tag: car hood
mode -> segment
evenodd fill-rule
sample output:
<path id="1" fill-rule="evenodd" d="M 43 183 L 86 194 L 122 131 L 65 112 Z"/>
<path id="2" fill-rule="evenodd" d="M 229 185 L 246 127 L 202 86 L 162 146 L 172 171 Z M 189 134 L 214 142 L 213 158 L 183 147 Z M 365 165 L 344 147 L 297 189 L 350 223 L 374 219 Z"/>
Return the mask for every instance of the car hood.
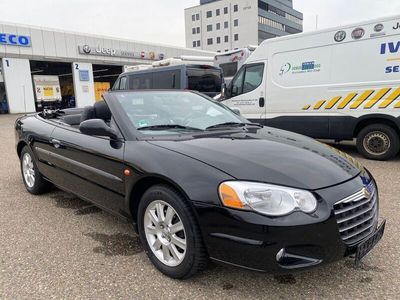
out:
<path id="1" fill-rule="evenodd" d="M 353 178 L 363 171 L 363 167 L 350 156 L 334 148 L 304 136 L 281 130 L 270 128 L 264 128 L 240 132 L 220 133 L 205 135 L 199 135 L 192 139 L 168 141 L 164 140 L 149 141 L 153 144 L 182 154 L 203 162 L 220 170 L 239 180 L 257 181 L 311 190 L 315 190 L 344 182 Z"/>

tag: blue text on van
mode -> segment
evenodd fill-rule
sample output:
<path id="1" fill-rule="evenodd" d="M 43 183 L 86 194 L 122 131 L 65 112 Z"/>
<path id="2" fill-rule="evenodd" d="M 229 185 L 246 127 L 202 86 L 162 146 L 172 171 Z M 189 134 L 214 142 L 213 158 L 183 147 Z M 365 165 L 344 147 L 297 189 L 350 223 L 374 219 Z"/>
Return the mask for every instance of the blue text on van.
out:
<path id="1" fill-rule="evenodd" d="M 395 53 L 399 52 L 400 48 L 400 41 L 396 42 L 398 43 L 393 42 L 385 43 L 381 44 L 381 49 L 380 53 L 382 54 L 386 54 L 386 52 L 391 53 Z"/>

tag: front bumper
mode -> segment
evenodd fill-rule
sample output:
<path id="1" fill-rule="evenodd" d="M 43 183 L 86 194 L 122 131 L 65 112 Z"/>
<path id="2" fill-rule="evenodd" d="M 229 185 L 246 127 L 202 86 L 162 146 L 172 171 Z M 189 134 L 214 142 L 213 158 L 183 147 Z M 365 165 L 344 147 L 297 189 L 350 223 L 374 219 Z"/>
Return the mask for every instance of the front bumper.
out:
<path id="1" fill-rule="evenodd" d="M 211 259 L 230 264 L 254 270 L 275 273 L 284 273 L 332 262 L 355 253 L 358 245 L 374 234 L 375 230 L 363 239 L 351 244 L 345 243 L 339 232 L 339 228 L 335 214 L 334 205 L 338 200 L 343 199 L 359 191 L 364 187 L 364 180 L 359 177 L 340 185 L 316 191 L 315 195 L 318 200 L 318 208 L 314 214 L 309 215 L 299 212 L 294 213 L 289 216 L 274 218 L 267 217 L 254 212 L 236 210 L 223 207 L 210 206 L 199 203 L 195 204 L 203 232 L 205 242 Z"/>

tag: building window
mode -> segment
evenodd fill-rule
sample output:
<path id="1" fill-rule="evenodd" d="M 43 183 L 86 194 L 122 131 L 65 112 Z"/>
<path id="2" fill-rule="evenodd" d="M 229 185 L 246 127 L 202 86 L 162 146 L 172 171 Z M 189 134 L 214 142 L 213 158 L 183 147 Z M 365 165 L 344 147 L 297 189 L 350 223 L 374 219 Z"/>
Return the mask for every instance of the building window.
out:
<path id="1" fill-rule="evenodd" d="M 220 30 L 221 26 L 220 22 L 219 24 L 218 22 L 216 25 L 216 30 Z"/>
<path id="2" fill-rule="evenodd" d="M 224 7 L 224 14 L 228 14 L 228 7 Z"/>
<path id="3" fill-rule="evenodd" d="M 209 38 L 208 40 L 207 38 L 207 45 L 212 45 L 213 43 L 213 38 Z"/>
<path id="4" fill-rule="evenodd" d="M 234 34 L 234 40 L 237 41 L 239 40 L 239 34 Z"/>
<path id="5" fill-rule="evenodd" d="M 212 11 L 207 11 L 206 16 L 207 18 L 211 18 L 212 16 Z"/>
<path id="6" fill-rule="evenodd" d="M 193 48 L 197 47 L 196 46 L 196 41 L 193 41 Z"/>
<path id="7" fill-rule="evenodd" d="M 217 50 L 217 53 L 221 53 L 221 50 Z"/>
<path id="8" fill-rule="evenodd" d="M 192 28 L 192 34 L 196 34 L 196 28 Z"/>
<path id="9" fill-rule="evenodd" d="M 197 27 L 196 30 L 197 34 L 201 33 L 200 32 L 200 27 Z"/>
<path id="10" fill-rule="evenodd" d="M 239 23 L 239 21 L 240 20 L 236 19 L 234 21 L 234 27 L 238 27 Z"/>
<path id="11" fill-rule="evenodd" d="M 197 43 L 197 47 L 200 47 L 200 40 L 198 40 Z"/>
<path id="12" fill-rule="evenodd" d="M 220 9 L 216 9 L 216 16 L 219 16 L 220 14 Z"/>
<path id="13" fill-rule="evenodd" d="M 228 52 L 229 50 L 230 49 L 225 49 L 225 52 Z"/>
<path id="14" fill-rule="evenodd" d="M 198 12 L 196 15 L 196 19 L 197 21 L 200 20 L 200 14 Z"/>
<path id="15" fill-rule="evenodd" d="M 258 18 L 258 22 L 261 24 L 265 25 L 278 29 L 282 31 L 285 31 L 285 25 L 284 25 L 280 23 L 264 17 L 260 16 Z"/>
<path id="16" fill-rule="evenodd" d="M 221 43 L 221 38 L 219 37 L 216 38 L 216 43 L 219 44 Z"/>
<path id="17" fill-rule="evenodd" d="M 238 5 L 234 5 L 234 12 L 237 12 L 238 10 Z"/>
<path id="18" fill-rule="evenodd" d="M 224 38 L 225 43 L 229 42 L 229 37 L 227 34 Z"/>
<path id="19" fill-rule="evenodd" d="M 195 17 L 197 16 L 193 15 L 192 16 L 192 21 L 195 21 Z"/>
<path id="20" fill-rule="evenodd" d="M 228 28 L 229 26 L 229 25 L 228 21 L 225 21 L 224 24 L 224 28 Z"/>
<path id="21" fill-rule="evenodd" d="M 210 24 L 211 25 L 207 25 L 207 32 L 213 31 L 212 30 L 212 25 Z"/>

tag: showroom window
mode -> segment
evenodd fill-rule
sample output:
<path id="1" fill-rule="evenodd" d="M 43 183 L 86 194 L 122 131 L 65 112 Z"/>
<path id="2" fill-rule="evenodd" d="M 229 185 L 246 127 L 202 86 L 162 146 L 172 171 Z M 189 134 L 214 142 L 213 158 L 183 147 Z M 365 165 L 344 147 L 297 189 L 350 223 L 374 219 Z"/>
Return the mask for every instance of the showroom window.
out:
<path id="1" fill-rule="evenodd" d="M 207 25 L 207 32 L 213 31 L 212 30 L 212 25 L 210 24 L 211 25 Z"/>
<path id="2" fill-rule="evenodd" d="M 239 23 L 239 21 L 240 20 L 236 19 L 234 21 L 234 27 L 238 27 Z"/>
<path id="3" fill-rule="evenodd" d="M 210 38 L 208 39 L 207 40 L 207 45 L 212 45 L 213 44 L 213 40 L 214 39 Z"/>
<path id="4" fill-rule="evenodd" d="M 212 11 L 207 11 L 206 16 L 208 17 L 206 18 L 211 18 L 212 16 Z"/>

